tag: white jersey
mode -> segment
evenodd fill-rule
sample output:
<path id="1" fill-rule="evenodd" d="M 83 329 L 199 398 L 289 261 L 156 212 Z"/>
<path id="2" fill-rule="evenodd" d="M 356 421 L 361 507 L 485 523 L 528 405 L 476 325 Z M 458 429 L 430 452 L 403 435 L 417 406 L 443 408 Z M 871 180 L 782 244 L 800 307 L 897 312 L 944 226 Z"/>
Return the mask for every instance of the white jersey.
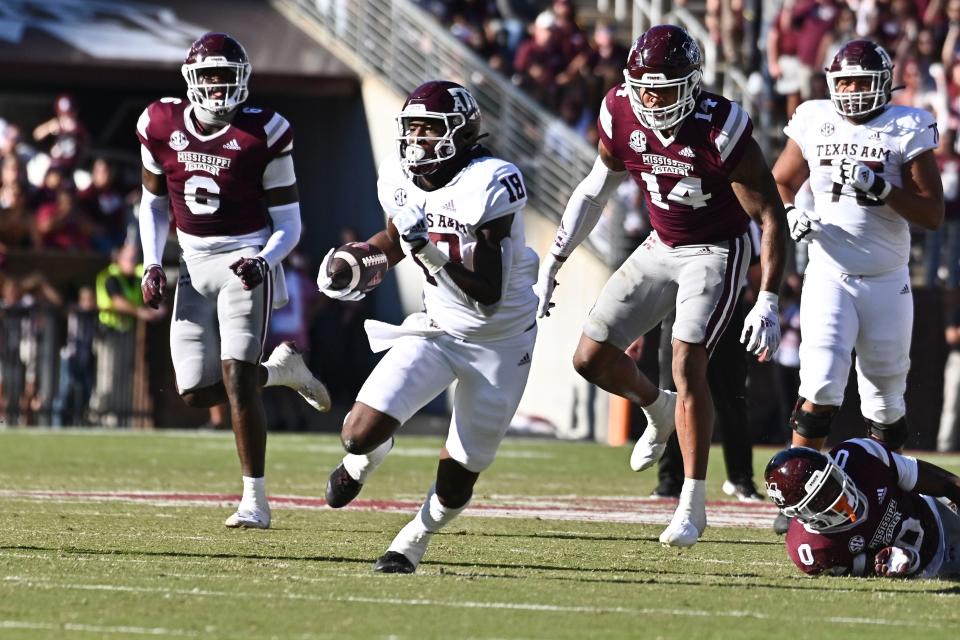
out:
<path id="1" fill-rule="evenodd" d="M 404 173 L 397 157 L 392 156 L 379 168 L 378 195 L 381 205 L 390 219 L 412 203 L 423 204 L 430 238 L 453 262 L 461 262 L 469 269 L 473 270 L 473 255 L 477 239 L 476 230 L 492 220 L 515 213 L 511 229 L 512 254 L 505 263 L 503 295 L 496 311 L 490 316 L 485 316 L 455 293 L 427 279 L 424 289 L 424 304 L 427 315 L 440 329 L 456 337 L 479 341 L 500 339 L 520 334 L 534 325 L 538 300 L 532 289 L 537 277 L 538 257 L 532 249 L 526 246 L 522 211 L 527 199 L 521 173 L 514 164 L 492 157 L 481 157 L 472 161 L 446 185 L 433 191 L 420 190 Z"/>
<path id="2" fill-rule="evenodd" d="M 810 174 L 809 183 L 814 195 L 815 211 L 820 218 L 821 229 L 810 235 L 809 266 L 823 264 L 843 273 L 858 275 L 876 275 L 907 266 L 910 246 L 909 225 L 904 218 L 869 194 L 857 191 L 851 186 L 832 183 L 832 160 L 840 158 L 850 158 L 868 166 L 894 186 L 902 186 L 902 167 L 920 154 L 937 147 L 937 129 L 933 116 L 924 110 L 890 104 L 877 116 L 862 124 L 853 124 L 838 114 L 829 100 L 811 100 L 801 104 L 783 131 L 796 142 L 808 163 Z"/>

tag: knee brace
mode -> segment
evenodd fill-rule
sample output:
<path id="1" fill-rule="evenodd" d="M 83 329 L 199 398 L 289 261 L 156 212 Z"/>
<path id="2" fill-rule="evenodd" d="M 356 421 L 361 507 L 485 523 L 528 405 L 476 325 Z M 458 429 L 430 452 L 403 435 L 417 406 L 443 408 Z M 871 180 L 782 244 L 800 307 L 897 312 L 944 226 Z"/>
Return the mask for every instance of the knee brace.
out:
<path id="1" fill-rule="evenodd" d="M 900 450 L 905 444 L 909 435 L 909 430 L 905 417 L 902 417 L 891 424 L 882 424 L 866 418 L 864 420 L 867 426 L 869 436 L 882 444 L 887 448 L 893 450 Z"/>
<path id="2" fill-rule="evenodd" d="M 791 428 L 801 436 L 808 439 L 815 439 L 824 438 L 828 436 L 830 432 L 830 426 L 834 417 L 838 411 L 838 407 L 825 412 L 814 413 L 803 410 L 802 406 L 806 399 L 799 396 L 790 419 Z"/>

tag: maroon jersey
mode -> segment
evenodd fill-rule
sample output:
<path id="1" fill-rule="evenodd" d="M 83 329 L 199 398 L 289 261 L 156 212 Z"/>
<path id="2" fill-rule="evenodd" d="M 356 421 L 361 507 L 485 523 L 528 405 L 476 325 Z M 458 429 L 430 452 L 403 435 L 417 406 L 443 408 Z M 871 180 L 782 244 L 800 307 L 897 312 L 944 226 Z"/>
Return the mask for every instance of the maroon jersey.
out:
<path id="1" fill-rule="evenodd" d="M 937 560 L 940 543 L 940 528 L 930 499 L 910 490 L 916 482 L 917 470 L 916 460 L 889 452 L 881 445 L 870 439 L 853 439 L 839 444 L 829 454 L 854 482 L 866 507 L 858 521 L 829 532 L 812 532 L 797 520 L 792 520 L 786 536 L 786 544 L 789 556 L 801 571 L 810 574 L 826 573 L 837 575 L 873 575 L 874 555 L 886 546 L 911 548 L 920 553 L 920 572 L 931 568 L 931 562 Z"/>
<path id="2" fill-rule="evenodd" d="M 170 198 L 170 206 L 177 228 L 194 236 L 236 236 L 256 232 L 269 224 L 262 198 L 264 192 L 262 181 L 265 168 L 274 158 L 291 150 L 293 131 L 288 121 L 273 110 L 242 106 L 230 125 L 211 135 L 201 135 L 191 117 L 192 107 L 188 101 L 176 98 L 164 98 L 149 105 L 138 120 L 137 135 L 165 175 Z"/>
<path id="3" fill-rule="evenodd" d="M 673 139 L 664 141 L 657 132 L 646 127 L 639 121 L 631 107 L 627 88 L 622 83 L 608 92 L 602 104 L 598 124 L 599 137 L 607 150 L 622 161 L 644 194 L 652 225 L 663 242 L 670 246 L 723 242 L 741 236 L 747 229 L 748 217 L 731 188 L 729 174 L 740 160 L 751 138 L 752 123 L 746 112 L 738 105 L 717 94 L 700 92 L 695 110 L 678 125 Z"/>

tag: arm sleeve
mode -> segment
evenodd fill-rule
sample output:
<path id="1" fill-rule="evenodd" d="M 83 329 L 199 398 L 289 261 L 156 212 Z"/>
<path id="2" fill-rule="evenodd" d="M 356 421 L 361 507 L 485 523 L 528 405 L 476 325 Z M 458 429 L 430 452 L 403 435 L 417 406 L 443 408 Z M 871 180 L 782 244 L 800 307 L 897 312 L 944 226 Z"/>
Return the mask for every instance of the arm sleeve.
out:
<path id="1" fill-rule="evenodd" d="M 583 242 L 595 226 L 609 197 L 626 176 L 627 172 L 613 172 L 603 162 L 598 156 L 592 170 L 574 190 L 565 208 L 555 240 L 553 253 L 562 258 L 568 257 L 576 247 Z"/>
<path id="2" fill-rule="evenodd" d="M 272 207 L 268 209 L 273 225 L 273 230 L 264 247 L 257 255 L 265 260 L 271 269 L 275 269 L 291 251 L 295 248 L 299 241 L 301 232 L 301 220 L 299 203 L 290 203 Z"/>
<path id="3" fill-rule="evenodd" d="M 162 265 L 162 256 L 169 232 L 169 196 L 157 196 L 144 188 L 142 194 L 138 215 L 138 219 L 143 255 L 143 262 L 145 266 Z"/>

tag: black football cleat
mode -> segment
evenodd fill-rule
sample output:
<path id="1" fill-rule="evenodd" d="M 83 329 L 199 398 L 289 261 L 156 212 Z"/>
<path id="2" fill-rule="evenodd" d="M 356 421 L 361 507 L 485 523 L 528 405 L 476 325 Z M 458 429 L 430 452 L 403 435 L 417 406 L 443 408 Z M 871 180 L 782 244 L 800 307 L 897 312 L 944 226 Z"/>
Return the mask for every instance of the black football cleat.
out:
<path id="1" fill-rule="evenodd" d="M 773 522 L 773 529 L 776 534 L 781 535 L 785 535 L 788 531 L 791 519 L 782 513 L 778 513 Z"/>
<path id="2" fill-rule="evenodd" d="M 395 573 L 410 574 L 415 572 L 416 568 L 410 560 L 406 556 L 401 553 L 393 551 L 388 551 L 375 562 L 374 571 L 382 573 Z"/>
<path id="3" fill-rule="evenodd" d="M 363 485 L 359 482 L 351 477 L 341 462 L 333 471 L 329 477 L 325 492 L 325 497 L 327 505 L 333 508 L 341 508 L 347 505 L 355 499 L 360 492 Z"/>

